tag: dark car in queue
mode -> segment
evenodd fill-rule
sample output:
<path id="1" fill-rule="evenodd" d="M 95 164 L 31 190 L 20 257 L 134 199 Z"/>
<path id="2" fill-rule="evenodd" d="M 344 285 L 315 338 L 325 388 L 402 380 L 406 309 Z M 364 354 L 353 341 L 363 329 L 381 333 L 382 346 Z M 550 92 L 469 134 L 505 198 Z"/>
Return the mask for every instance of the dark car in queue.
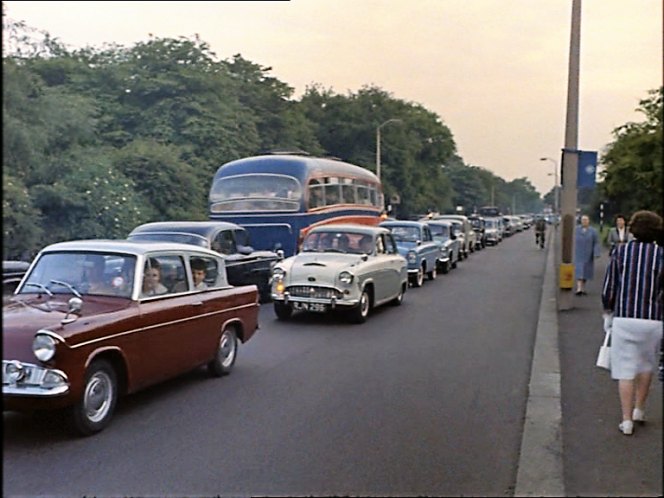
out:
<path id="1" fill-rule="evenodd" d="M 11 260 L 2 260 L 3 282 L 2 284 L 3 288 L 3 304 L 9 299 L 16 289 L 21 280 L 29 268 L 30 263 L 25 261 Z"/>
<path id="2" fill-rule="evenodd" d="M 261 301 L 270 301 L 270 280 L 272 269 L 276 262 L 283 259 L 283 253 L 263 250 L 254 250 L 250 243 L 248 232 L 242 227 L 233 223 L 216 221 L 173 221 L 171 222 L 154 222 L 141 225 L 133 229 L 127 238 L 134 241 L 145 240 L 167 241 L 191 244 L 210 249 L 224 255 L 228 282 L 232 285 L 256 285 L 259 290 Z"/>
<path id="3" fill-rule="evenodd" d="M 39 253 L 8 304 L 3 306 L 3 408 L 9 411 L 67 410 L 74 428 L 84 436 L 103 430 L 110 422 L 120 396 L 131 393 L 205 365 L 214 377 L 231 373 L 238 353 L 238 343 L 248 341 L 258 328 L 258 293 L 255 285 L 236 287 L 227 284 L 223 257 L 213 251 L 184 244 L 117 240 L 86 240 L 59 243 L 48 246 Z"/>

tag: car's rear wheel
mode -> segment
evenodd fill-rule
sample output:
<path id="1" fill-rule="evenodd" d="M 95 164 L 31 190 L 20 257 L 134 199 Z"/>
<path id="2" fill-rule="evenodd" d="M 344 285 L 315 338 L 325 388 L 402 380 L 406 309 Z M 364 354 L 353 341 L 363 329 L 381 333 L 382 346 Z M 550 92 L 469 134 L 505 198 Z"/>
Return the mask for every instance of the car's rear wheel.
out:
<path id="1" fill-rule="evenodd" d="M 237 355 L 238 343 L 236 329 L 232 326 L 228 326 L 223 331 L 219 339 L 214 359 L 208 363 L 208 369 L 211 375 L 218 377 L 227 375 L 232 371 Z"/>
<path id="2" fill-rule="evenodd" d="M 110 362 L 104 359 L 98 359 L 93 361 L 86 372 L 84 388 L 81 398 L 72 408 L 71 416 L 75 430 L 82 435 L 87 436 L 101 431 L 109 424 L 114 412 L 118 397 L 118 390 L 117 375 L 114 368 Z"/>
<path id="3" fill-rule="evenodd" d="M 293 310 L 291 306 L 280 302 L 274 302 L 274 310 L 276 315 L 278 319 L 283 321 L 288 320 L 291 316 Z"/>
<path id="4" fill-rule="evenodd" d="M 389 303 L 395 306 L 398 306 L 402 304 L 404 296 L 405 290 L 405 286 L 406 288 L 407 284 L 402 284 L 404 285 L 401 285 L 398 295 Z"/>
<path id="5" fill-rule="evenodd" d="M 368 317 L 371 305 L 371 297 L 369 293 L 368 289 L 364 288 L 362 292 L 359 303 L 356 307 L 352 308 L 350 312 L 350 320 L 354 323 L 364 323 Z"/>

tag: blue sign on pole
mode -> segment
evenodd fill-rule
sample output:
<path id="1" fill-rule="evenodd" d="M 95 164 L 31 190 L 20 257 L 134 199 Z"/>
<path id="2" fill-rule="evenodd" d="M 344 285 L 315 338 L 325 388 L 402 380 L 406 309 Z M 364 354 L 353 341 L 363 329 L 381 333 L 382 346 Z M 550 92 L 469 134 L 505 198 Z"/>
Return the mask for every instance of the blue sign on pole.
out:
<path id="1" fill-rule="evenodd" d="M 579 155 L 577 175 L 577 188 L 594 188 L 596 180 L 597 158 L 597 151 L 578 151 Z"/>

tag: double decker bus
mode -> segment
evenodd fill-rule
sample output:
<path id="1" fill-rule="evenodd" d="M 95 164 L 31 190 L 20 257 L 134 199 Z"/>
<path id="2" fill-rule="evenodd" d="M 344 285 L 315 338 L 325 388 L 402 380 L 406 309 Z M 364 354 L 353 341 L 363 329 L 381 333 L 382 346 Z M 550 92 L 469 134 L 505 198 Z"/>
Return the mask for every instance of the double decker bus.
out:
<path id="1" fill-rule="evenodd" d="M 214 176 L 209 195 L 209 219 L 232 222 L 242 226 L 249 232 L 252 245 L 255 249 L 270 250 L 283 250 L 286 257 L 296 253 L 303 238 L 311 227 L 329 223 L 355 223 L 375 225 L 379 223 L 384 201 L 381 183 L 375 175 L 367 169 L 332 158 L 321 158 L 290 153 L 286 154 L 267 154 L 245 158 L 229 162 L 219 167 Z"/>

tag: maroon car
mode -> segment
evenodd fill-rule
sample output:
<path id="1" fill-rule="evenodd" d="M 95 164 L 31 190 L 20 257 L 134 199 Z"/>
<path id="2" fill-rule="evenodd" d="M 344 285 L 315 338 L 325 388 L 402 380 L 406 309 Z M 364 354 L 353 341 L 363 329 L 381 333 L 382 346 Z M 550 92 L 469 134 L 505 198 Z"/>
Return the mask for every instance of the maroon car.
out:
<path id="1" fill-rule="evenodd" d="M 47 247 L 37 256 L 8 304 L 3 307 L 3 394 L 4 410 L 30 411 L 68 408 L 75 428 L 84 435 L 96 433 L 108 425 L 119 397 L 205 365 L 214 377 L 230 373 L 237 355 L 238 343 L 249 340 L 258 327 L 258 293 L 255 285 L 232 287 L 227 282 L 223 258 L 217 252 L 184 244 L 109 240 L 86 240 L 59 243 Z"/>

